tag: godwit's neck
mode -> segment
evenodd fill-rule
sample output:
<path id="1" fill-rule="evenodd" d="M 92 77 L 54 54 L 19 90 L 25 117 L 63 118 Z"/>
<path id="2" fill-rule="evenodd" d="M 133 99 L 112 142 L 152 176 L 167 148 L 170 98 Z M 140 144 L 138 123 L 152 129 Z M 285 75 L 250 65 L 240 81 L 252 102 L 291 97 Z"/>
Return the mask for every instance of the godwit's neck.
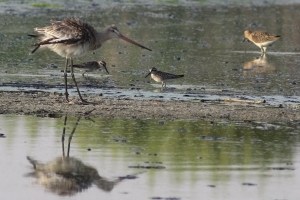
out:
<path id="1" fill-rule="evenodd" d="M 96 48 L 98 48 L 106 41 L 110 39 L 111 39 L 107 33 L 108 32 L 105 31 L 101 32 L 97 32 L 96 39 Z"/>

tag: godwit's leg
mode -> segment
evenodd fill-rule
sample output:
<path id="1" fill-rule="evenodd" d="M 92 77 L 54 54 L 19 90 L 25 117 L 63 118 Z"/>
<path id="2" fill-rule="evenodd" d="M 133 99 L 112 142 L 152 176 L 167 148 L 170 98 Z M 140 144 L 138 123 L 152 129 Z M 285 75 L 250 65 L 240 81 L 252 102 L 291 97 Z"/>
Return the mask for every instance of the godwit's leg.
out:
<path id="1" fill-rule="evenodd" d="M 79 96 L 81 101 L 86 103 L 86 102 L 82 97 L 77 84 L 74 73 L 73 66 L 73 62 L 72 58 L 70 58 L 71 66 L 71 75 L 77 90 Z"/>
<path id="2" fill-rule="evenodd" d="M 67 101 L 69 101 L 68 95 L 69 97 L 67 86 L 67 74 L 68 60 L 70 59 L 66 58 L 65 69 L 64 70 L 64 74 L 65 88 L 65 96 Z"/>

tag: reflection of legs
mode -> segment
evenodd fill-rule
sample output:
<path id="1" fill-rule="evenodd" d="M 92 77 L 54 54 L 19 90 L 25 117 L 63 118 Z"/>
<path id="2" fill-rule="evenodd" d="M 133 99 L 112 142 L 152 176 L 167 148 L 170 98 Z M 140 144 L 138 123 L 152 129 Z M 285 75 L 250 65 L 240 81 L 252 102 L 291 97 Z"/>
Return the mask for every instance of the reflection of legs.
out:
<path id="1" fill-rule="evenodd" d="M 160 89 L 164 90 L 166 87 L 166 82 L 163 81 L 162 84 L 162 88 Z"/>
<path id="2" fill-rule="evenodd" d="M 65 69 L 64 70 L 64 74 L 65 88 L 65 96 L 67 101 L 69 101 L 68 95 L 69 96 L 67 89 L 67 72 L 68 62 L 68 58 L 66 58 Z"/>
<path id="3" fill-rule="evenodd" d="M 75 132 L 81 118 L 80 116 L 79 116 L 75 124 L 71 133 L 69 137 L 68 144 L 67 157 L 69 157 L 70 150 L 70 146 L 73 135 Z"/>
<path id="4" fill-rule="evenodd" d="M 64 126 L 62 136 L 62 152 L 64 158 L 65 156 L 64 144 L 65 138 L 65 133 L 67 120 L 67 116 L 66 114 L 64 121 Z"/>
<path id="5" fill-rule="evenodd" d="M 71 75 L 77 90 L 79 96 L 81 101 L 84 102 L 86 102 L 82 97 L 80 92 L 75 78 L 73 66 L 73 62 L 72 57 L 70 60 L 71 64 L 70 62 L 71 66 Z"/>

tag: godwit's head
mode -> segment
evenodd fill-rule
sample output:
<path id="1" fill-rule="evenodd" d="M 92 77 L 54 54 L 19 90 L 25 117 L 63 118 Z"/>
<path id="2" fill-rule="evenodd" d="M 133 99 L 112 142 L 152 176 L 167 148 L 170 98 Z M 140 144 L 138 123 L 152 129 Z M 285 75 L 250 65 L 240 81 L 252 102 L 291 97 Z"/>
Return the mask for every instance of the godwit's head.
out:
<path id="1" fill-rule="evenodd" d="M 108 75 L 109 73 L 106 66 L 106 62 L 101 60 L 99 62 L 98 60 L 99 69 L 104 68 L 107 73 Z"/>
<path id="2" fill-rule="evenodd" d="M 106 32 L 109 39 L 115 38 L 119 38 L 130 43 L 140 47 L 146 49 L 150 51 L 152 51 L 152 50 L 140 44 L 125 36 L 121 33 L 115 25 L 112 25 L 106 29 Z"/>
<path id="3" fill-rule="evenodd" d="M 144 77 L 146 78 L 147 77 L 152 73 L 158 71 L 155 67 L 151 68 L 149 71 L 149 73 Z"/>

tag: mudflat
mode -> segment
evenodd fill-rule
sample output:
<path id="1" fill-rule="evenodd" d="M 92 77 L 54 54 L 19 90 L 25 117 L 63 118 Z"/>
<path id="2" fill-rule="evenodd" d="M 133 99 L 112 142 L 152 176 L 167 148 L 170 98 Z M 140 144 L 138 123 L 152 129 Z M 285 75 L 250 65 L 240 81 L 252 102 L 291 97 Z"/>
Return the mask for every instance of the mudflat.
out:
<path id="1" fill-rule="evenodd" d="M 118 118 L 131 119 L 129 118 L 146 119 L 150 118 L 157 119 L 166 119 L 170 120 L 175 119 L 199 119 L 211 121 L 221 121 L 223 120 L 235 122 L 261 122 L 274 123 L 278 122 L 283 123 L 295 122 L 300 120 L 300 108 L 296 106 L 272 106 L 261 103 L 252 103 L 239 101 L 205 102 L 182 101 L 146 100 L 109 98 L 97 95 L 89 95 L 85 97 L 89 104 L 82 104 L 76 96 L 71 96 L 71 102 L 66 102 L 64 97 L 61 93 L 57 93 L 40 91 L 0 91 L 0 114 L 18 114 L 33 115 L 49 117 L 56 117 L 64 114 L 73 115 L 80 115 L 99 116 L 107 118 Z"/>

